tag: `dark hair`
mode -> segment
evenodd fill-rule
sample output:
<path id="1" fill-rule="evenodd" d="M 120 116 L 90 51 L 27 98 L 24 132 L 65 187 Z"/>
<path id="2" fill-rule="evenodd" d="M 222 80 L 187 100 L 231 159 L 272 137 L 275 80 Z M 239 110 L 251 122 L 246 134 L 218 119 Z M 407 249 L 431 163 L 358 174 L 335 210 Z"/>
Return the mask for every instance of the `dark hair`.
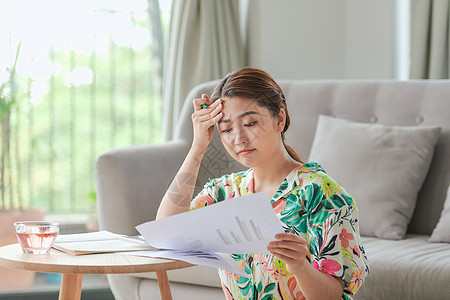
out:
<path id="1" fill-rule="evenodd" d="M 281 108 L 285 109 L 286 119 L 285 125 L 281 134 L 283 144 L 289 155 L 295 160 L 303 164 L 304 162 L 293 148 L 285 143 L 285 134 L 290 124 L 290 119 L 284 94 L 281 88 L 271 76 L 266 72 L 256 68 L 246 67 L 227 75 L 215 88 L 211 97 L 212 102 L 220 98 L 226 97 L 230 98 L 235 97 L 239 97 L 245 99 L 252 99 L 258 102 L 257 104 L 268 109 L 274 118 L 278 116 Z"/>

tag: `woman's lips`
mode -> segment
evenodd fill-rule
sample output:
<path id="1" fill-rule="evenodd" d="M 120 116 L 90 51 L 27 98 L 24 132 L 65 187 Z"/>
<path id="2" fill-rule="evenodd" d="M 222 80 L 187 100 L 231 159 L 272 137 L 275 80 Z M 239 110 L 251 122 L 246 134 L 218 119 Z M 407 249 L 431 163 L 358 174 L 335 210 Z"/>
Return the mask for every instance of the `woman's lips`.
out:
<path id="1" fill-rule="evenodd" d="M 254 151 L 256 150 L 254 149 L 244 149 L 246 150 L 242 150 L 238 151 L 238 155 L 242 155 L 244 156 L 250 154 Z"/>

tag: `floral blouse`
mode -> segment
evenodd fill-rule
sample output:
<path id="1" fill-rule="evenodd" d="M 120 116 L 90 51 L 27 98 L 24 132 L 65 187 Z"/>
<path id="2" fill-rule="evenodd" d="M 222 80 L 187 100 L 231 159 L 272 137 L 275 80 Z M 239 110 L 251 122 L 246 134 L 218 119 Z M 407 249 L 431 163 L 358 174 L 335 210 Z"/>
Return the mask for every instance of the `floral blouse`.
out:
<path id="1" fill-rule="evenodd" d="M 271 201 L 272 206 L 282 224 L 285 231 L 291 233 L 299 235 L 306 240 L 309 246 L 311 255 L 310 260 L 313 266 L 320 271 L 343 279 L 345 283 L 342 299 L 351 299 L 350 295 L 354 294 L 362 284 L 368 272 L 367 258 L 359 234 L 358 211 L 351 195 L 328 176 L 318 163 L 308 163 L 293 170 L 285 179 Z M 219 270 L 222 287 L 227 299 L 259 299 L 263 300 L 274 299 L 304 299 L 295 277 L 287 271 L 285 263 L 272 255 L 246 254 L 231 254 L 249 277 L 242 277 L 224 270 Z M 203 190 L 191 201 L 191 209 L 199 208 L 235 197 L 242 196 L 254 193 L 253 169 L 238 173 L 235 173 L 211 180 L 205 185 Z"/>

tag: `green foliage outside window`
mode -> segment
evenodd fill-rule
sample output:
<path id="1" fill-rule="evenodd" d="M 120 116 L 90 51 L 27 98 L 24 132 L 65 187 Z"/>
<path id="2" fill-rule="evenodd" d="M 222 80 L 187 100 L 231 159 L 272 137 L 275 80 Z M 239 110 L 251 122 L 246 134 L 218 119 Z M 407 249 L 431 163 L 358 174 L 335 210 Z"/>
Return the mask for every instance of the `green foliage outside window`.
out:
<path id="1" fill-rule="evenodd" d="M 152 55 L 152 44 L 149 20 L 144 1 L 136 1 L 142 4 L 132 11 L 94 8 L 91 18 L 105 23 L 92 25 L 92 30 L 82 32 L 72 42 L 70 38 L 55 35 L 55 40 L 50 42 L 42 57 L 34 56 L 35 46 L 30 40 L 30 36 L 10 33 L 8 42 L 11 46 L 21 41 L 23 50 L 18 65 L 17 83 L 22 97 L 11 114 L 11 180 L 14 187 L 5 191 L 5 197 L 19 201 L 24 205 L 46 210 L 49 213 L 83 213 L 95 211 L 95 192 L 94 163 L 97 156 L 110 149 L 142 144 L 161 142 L 161 110 L 160 79 L 155 73 L 153 66 L 155 59 Z M 129 28 L 122 33 L 118 32 L 120 26 Z M 163 15 L 163 28 L 169 24 Z M 57 7 L 62 2 L 55 2 Z"/>

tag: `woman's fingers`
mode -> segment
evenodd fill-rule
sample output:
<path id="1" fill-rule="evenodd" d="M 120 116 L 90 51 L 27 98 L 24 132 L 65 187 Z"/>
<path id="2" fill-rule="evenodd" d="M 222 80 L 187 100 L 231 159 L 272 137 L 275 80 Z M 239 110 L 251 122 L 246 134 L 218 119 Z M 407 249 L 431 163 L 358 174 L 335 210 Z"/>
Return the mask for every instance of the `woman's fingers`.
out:
<path id="1" fill-rule="evenodd" d="M 284 256 L 295 257 L 306 255 L 308 255 L 309 251 L 308 248 L 307 243 L 304 239 L 299 236 L 292 234 L 288 234 L 284 233 L 282 234 L 277 234 L 276 237 L 277 240 L 270 242 L 267 248 L 271 252 L 275 255 L 275 253 L 280 254 Z"/>
<path id="2" fill-rule="evenodd" d="M 216 117 L 221 113 L 222 108 L 222 104 L 220 99 L 216 101 L 211 105 L 212 106 L 200 110 L 194 113 L 198 115 L 200 121 L 205 121 L 209 119 L 212 119 Z"/>
<path id="3" fill-rule="evenodd" d="M 207 127 L 208 128 L 216 124 L 220 119 L 222 115 L 222 103 L 221 99 L 219 99 L 213 103 L 208 107 L 200 109 L 195 111 L 192 117 L 194 121 L 195 122 L 206 125 Z M 194 106 L 198 106 L 200 102 L 196 102 L 198 103 L 194 103 Z M 196 99 L 194 100 L 198 100 L 200 99 Z"/>
<path id="4" fill-rule="evenodd" d="M 210 141 L 212 137 L 214 129 L 214 125 L 219 121 L 222 116 L 222 101 L 220 98 L 212 103 L 211 102 L 207 95 L 203 94 L 201 98 L 197 98 L 193 100 L 194 112 L 192 115 L 192 119 L 194 127 L 194 143 L 202 148 L 206 148 Z M 206 107 L 202 109 L 202 105 Z"/>
<path id="5" fill-rule="evenodd" d="M 307 250 L 304 246 L 296 244 L 285 244 L 281 245 L 269 245 L 268 247 L 269 251 L 274 252 L 281 253 L 284 255 L 286 255 L 291 256 L 289 255 L 297 256 L 300 254 L 306 254 Z"/>
<path id="6" fill-rule="evenodd" d="M 193 105 L 196 113 L 203 114 L 205 114 L 212 111 L 212 110 L 216 108 L 222 104 L 222 100 L 220 99 L 217 100 L 211 103 L 210 103 L 209 99 L 207 102 L 206 99 L 207 98 L 197 98 L 193 100 Z"/>
<path id="7" fill-rule="evenodd" d="M 301 245 L 301 246 L 306 248 L 307 244 L 306 240 L 299 236 L 294 234 L 288 233 L 280 233 L 275 236 L 276 240 L 269 243 L 269 245 L 276 246 L 281 247 L 279 246 L 297 245 Z"/>
<path id="8" fill-rule="evenodd" d="M 287 255 L 291 255 L 296 256 L 301 255 L 305 255 L 308 253 L 308 249 L 305 245 L 289 242 L 271 242 L 268 246 L 268 250 L 272 252 L 283 253 L 281 254 Z"/>
<path id="9" fill-rule="evenodd" d="M 193 104 L 195 111 L 199 111 L 205 108 L 206 106 L 206 108 L 218 101 L 216 101 L 213 103 L 206 94 L 203 94 L 201 98 L 196 98 L 193 100 Z"/>
<path id="10" fill-rule="evenodd" d="M 212 116 L 212 114 L 208 114 L 194 117 L 194 123 L 198 124 L 199 125 L 204 125 L 206 129 L 210 128 L 210 127 L 215 125 L 220 119 L 222 116 L 222 112 L 220 112 L 215 115 L 216 116 Z"/>
<path id="11" fill-rule="evenodd" d="M 301 237 L 298 235 L 290 233 L 280 233 L 275 235 L 275 239 L 280 240 L 288 241 L 292 241 L 300 243 L 305 243 L 306 245 L 306 240 Z"/>
<path id="12" fill-rule="evenodd" d="M 278 234 L 275 236 L 276 240 L 269 243 L 267 248 L 271 253 L 271 254 L 285 262 L 287 265 L 288 271 L 292 273 L 297 272 L 301 272 L 304 270 L 305 266 L 309 264 L 307 258 L 310 254 L 306 240 L 297 235 L 288 233 L 289 234 L 284 233 L 282 234 Z"/>

